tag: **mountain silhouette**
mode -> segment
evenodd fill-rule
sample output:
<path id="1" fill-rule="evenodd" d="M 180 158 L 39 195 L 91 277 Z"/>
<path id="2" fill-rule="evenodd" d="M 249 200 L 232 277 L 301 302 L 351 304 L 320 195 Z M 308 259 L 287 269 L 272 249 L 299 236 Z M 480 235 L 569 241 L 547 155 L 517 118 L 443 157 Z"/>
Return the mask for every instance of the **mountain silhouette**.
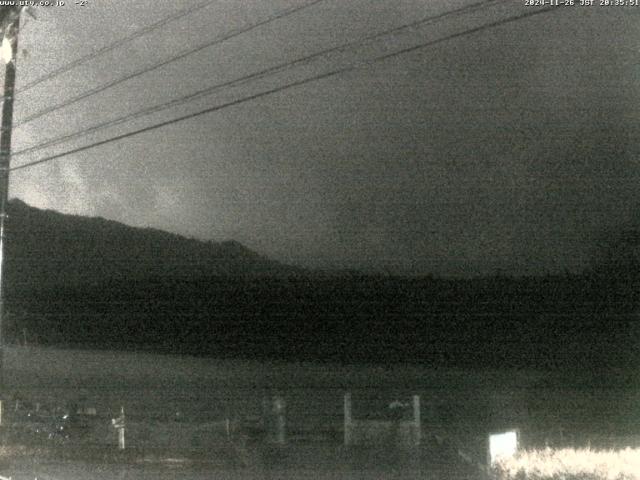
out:
<path id="1" fill-rule="evenodd" d="M 284 276 L 298 274 L 302 269 L 284 265 L 261 256 L 235 241 L 214 242 L 198 240 L 150 228 L 136 228 L 105 219 L 62 214 L 54 211 L 37 209 L 17 199 L 12 199 L 8 208 L 6 257 L 7 289 L 25 287 L 34 289 L 91 284 L 95 285 L 115 280 L 126 280 L 162 277 L 185 278 L 208 276 Z"/>

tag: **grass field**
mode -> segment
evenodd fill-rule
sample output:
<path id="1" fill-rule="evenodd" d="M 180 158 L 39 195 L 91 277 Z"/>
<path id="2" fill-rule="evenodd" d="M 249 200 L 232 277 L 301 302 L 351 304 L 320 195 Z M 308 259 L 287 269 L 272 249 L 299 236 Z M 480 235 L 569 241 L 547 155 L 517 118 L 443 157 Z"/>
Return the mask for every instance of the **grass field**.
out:
<path id="1" fill-rule="evenodd" d="M 603 480 L 640 480 L 640 449 L 626 448 L 622 450 L 601 450 L 564 448 L 560 449 L 547 448 L 543 450 L 535 450 L 520 452 L 514 458 L 500 460 L 497 466 L 498 478 L 502 480 L 519 479 L 562 479 Z"/>

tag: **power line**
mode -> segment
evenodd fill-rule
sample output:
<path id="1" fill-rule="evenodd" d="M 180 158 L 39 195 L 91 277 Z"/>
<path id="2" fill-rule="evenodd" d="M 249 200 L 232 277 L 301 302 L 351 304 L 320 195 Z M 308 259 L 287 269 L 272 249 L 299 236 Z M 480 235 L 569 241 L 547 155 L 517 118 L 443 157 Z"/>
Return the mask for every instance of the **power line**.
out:
<path id="1" fill-rule="evenodd" d="M 38 78 L 27 84 L 17 91 L 16 94 L 24 92 L 43 82 L 68 71 L 97 57 L 113 50 L 167 24 L 177 20 L 206 7 L 216 2 L 218 0 L 211 0 L 200 4 L 182 9 L 154 23 L 144 27 L 110 44 L 104 46 L 95 51 L 85 55 Z"/>
<path id="2" fill-rule="evenodd" d="M 398 51 L 376 57 L 372 59 L 293 82 L 245 97 L 179 117 L 142 128 L 90 144 L 36 160 L 10 168 L 11 172 L 51 161 L 109 143 L 120 140 L 186 120 L 210 113 L 273 94 L 295 87 L 339 75 L 369 65 L 412 52 L 457 38 L 477 33 L 481 31 L 517 21 L 550 11 L 557 7 L 546 7 L 541 9 L 530 11 L 516 16 L 503 19 L 449 35 L 441 38 L 402 49 Z"/>
<path id="3" fill-rule="evenodd" d="M 102 129 L 118 125 L 134 119 L 186 103 L 211 94 L 223 88 L 234 87 L 253 80 L 291 69 L 295 66 L 305 64 L 311 61 L 324 56 L 358 46 L 363 46 L 381 38 L 396 34 L 408 29 L 412 29 L 425 24 L 430 24 L 451 16 L 465 14 L 484 8 L 493 3 L 499 3 L 504 0 L 484 0 L 470 5 L 436 15 L 431 16 L 406 24 L 399 26 L 330 48 L 290 61 L 279 64 L 245 76 L 214 85 L 179 98 L 116 118 L 79 131 L 51 139 L 13 153 L 14 158 L 21 155 L 59 144 L 74 138 L 78 138 Z"/>
<path id="4" fill-rule="evenodd" d="M 281 10 L 270 16 L 256 23 L 245 26 L 218 37 L 211 41 L 206 42 L 181 52 L 169 58 L 156 63 L 148 67 L 136 71 L 123 77 L 118 78 L 106 84 L 84 92 L 62 103 L 46 108 L 28 116 L 19 122 L 15 124 L 16 128 L 34 120 L 44 115 L 66 107 L 86 98 L 97 94 L 117 85 L 145 74 L 205 49 L 219 44 L 271 22 L 290 15 L 317 4 L 324 0 L 313 0 L 303 5 L 300 5 Z"/>

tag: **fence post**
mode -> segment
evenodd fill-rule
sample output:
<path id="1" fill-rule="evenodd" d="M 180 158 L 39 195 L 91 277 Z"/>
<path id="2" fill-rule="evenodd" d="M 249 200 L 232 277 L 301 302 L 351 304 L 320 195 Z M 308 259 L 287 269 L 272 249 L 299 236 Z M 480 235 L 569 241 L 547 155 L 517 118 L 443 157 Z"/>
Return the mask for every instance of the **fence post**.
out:
<path id="1" fill-rule="evenodd" d="M 414 437 L 413 441 L 415 446 L 420 445 L 421 439 L 421 423 L 420 400 L 420 395 L 413 395 L 413 413 L 414 433 Z"/>
<path id="2" fill-rule="evenodd" d="M 125 449 L 125 428 L 123 427 L 118 430 L 119 435 L 118 438 L 118 447 L 121 451 Z"/>
<path id="3" fill-rule="evenodd" d="M 352 445 L 352 425 L 353 427 L 352 418 L 352 412 L 351 393 L 345 393 L 344 396 L 344 445 L 348 446 Z"/>
<path id="4" fill-rule="evenodd" d="M 124 407 L 121 407 L 121 417 L 122 421 L 121 426 L 118 430 L 119 435 L 118 438 L 119 449 L 124 451 L 125 447 L 125 418 Z"/>
<path id="5" fill-rule="evenodd" d="M 125 450 L 125 418 L 124 407 L 121 408 L 120 416 L 116 418 L 112 419 L 112 424 L 114 428 L 118 431 L 118 450 Z"/>
<path id="6" fill-rule="evenodd" d="M 277 395 L 264 399 L 263 404 L 263 420 L 268 442 L 279 444 L 284 444 L 286 441 L 286 404 L 283 398 Z"/>
<path id="7" fill-rule="evenodd" d="M 286 410 L 286 404 L 283 398 L 277 395 L 274 399 L 273 407 L 275 419 L 275 443 L 280 444 L 284 444 L 286 440 L 285 432 L 286 430 L 286 418 L 285 414 Z"/>

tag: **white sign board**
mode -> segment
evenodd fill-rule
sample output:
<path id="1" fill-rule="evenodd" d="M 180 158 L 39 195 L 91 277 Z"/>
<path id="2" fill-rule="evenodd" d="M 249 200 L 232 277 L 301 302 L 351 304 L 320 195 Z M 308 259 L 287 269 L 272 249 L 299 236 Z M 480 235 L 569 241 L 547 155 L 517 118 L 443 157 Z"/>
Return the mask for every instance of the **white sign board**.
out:
<path id="1" fill-rule="evenodd" d="M 490 465 L 494 464 L 498 458 L 506 458 L 514 456 L 516 454 L 518 447 L 518 436 L 517 431 L 509 431 L 503 433 L 493 434 L 489 435 L 489 457 Z"/>

